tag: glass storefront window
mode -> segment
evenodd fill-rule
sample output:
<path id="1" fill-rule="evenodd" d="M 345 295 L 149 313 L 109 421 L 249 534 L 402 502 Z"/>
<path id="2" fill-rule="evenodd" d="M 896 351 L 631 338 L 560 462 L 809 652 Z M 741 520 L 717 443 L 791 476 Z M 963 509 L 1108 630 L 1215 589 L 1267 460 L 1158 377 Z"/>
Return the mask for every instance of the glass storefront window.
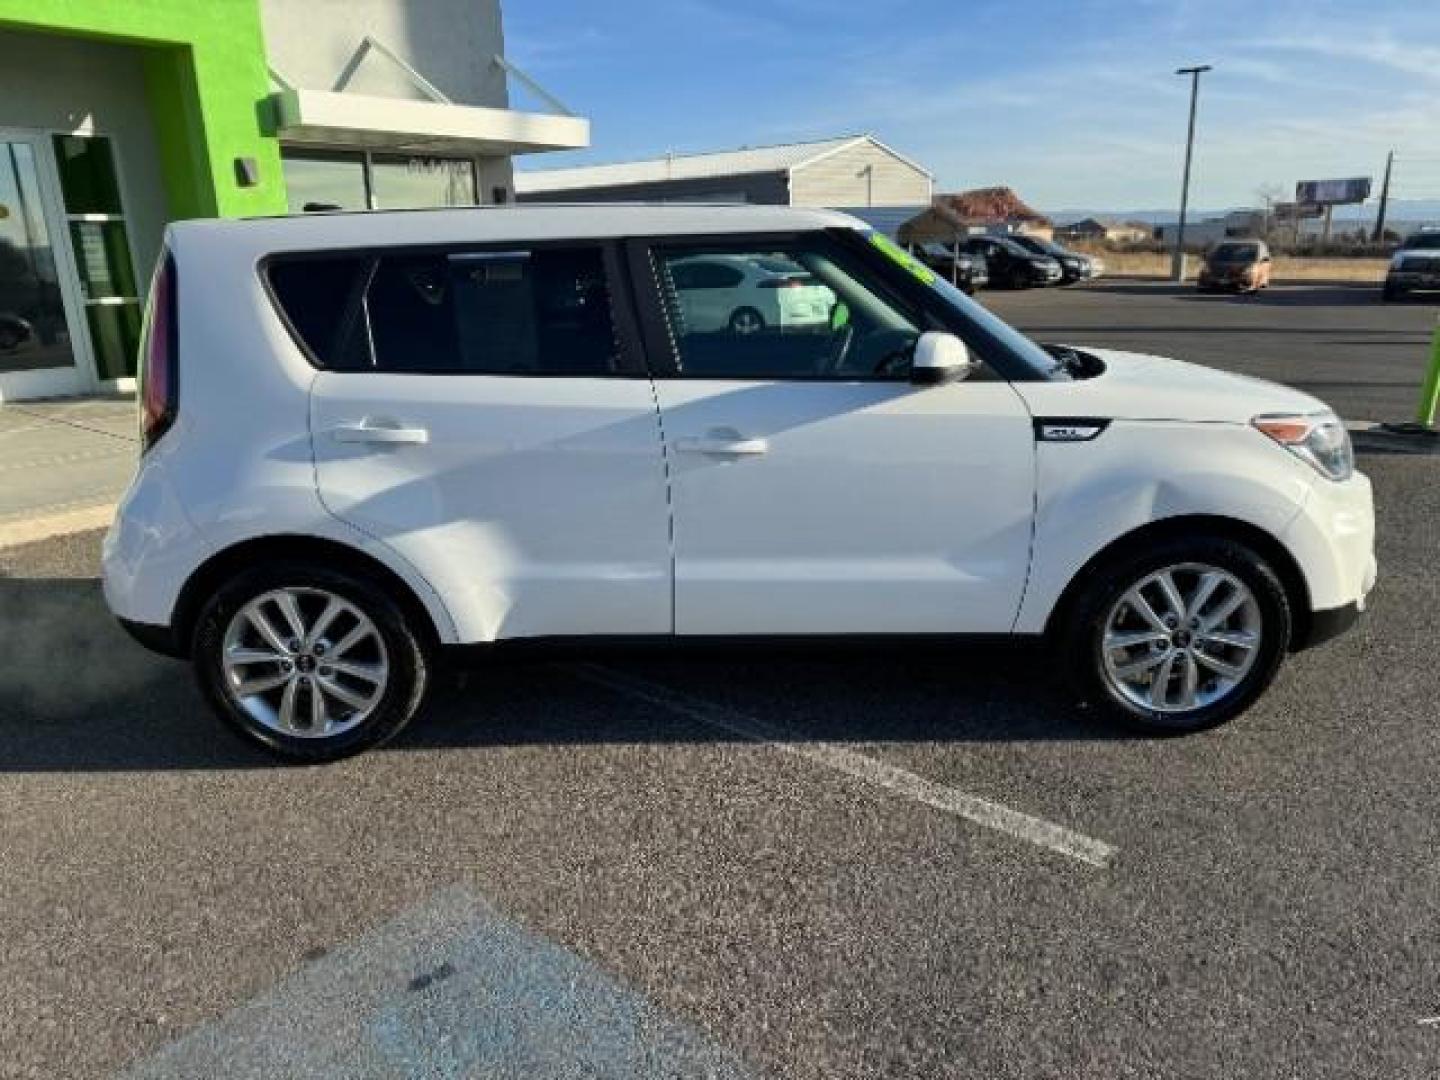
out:
<path id="1" fill-rule="evenodd" d="M 326 153 L 307 151 L 284 150 L 282 159 L 289 211 L 293 213 L 322 209 L 362 210 L 368 207 L 368 194 L 365 173 L 365 163 L 363 154 Z"/>
<path id="2" fill-rule="evenodd" d="M 77 266 L 86 297 L 92 299 L 117 296 L 138 297 L 132 259 L 124 224 L 118 221 L 72 221 L 70 228 Z"/>
<path id="3" fill-rule="evenodd" d="M 74 364 L 53 247 L 40 197 L 40 184 L 35 152 L 29 142 L 0 140 L 0 373 L 65 368 Z"/>
<path id="4" fill-rule="evenodd" d="M 108 139 L 73 135 L 55 136 L 54 144 L 63 197 L 67 214 L 118 214 L 122 213 L 118 182 Z"/>
<path id="5" fill-rule="evenodd" d="M 372 154 L 285 148 L 281 151 L 290 213 L 335 209 L 348 210 L 467 206 L 479 203 L 474 159 L 426 155 Z"/>
<path id="6" fill-rule="evenodd" d="M 115 303 L 87 303 L 86 310 L 99 379 L 110 380 L 134 375 L 140 335 L 141 311 L 139 303 L 122 301 Z"/>
<path id="7" fill-rule="evenodd" d="M 397 208 L 467 206 L 477 204 L 474 160 L 423 156 L 377 155 L 371 157 L 371 174 L 375 208 Z"/>

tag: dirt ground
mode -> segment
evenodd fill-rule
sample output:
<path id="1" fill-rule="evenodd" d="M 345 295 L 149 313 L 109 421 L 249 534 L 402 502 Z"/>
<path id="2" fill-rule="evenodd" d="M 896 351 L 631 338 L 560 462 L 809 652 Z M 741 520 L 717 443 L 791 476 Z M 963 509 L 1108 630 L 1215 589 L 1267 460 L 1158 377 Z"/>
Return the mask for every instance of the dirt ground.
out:
<path id="1" fill-rule="evenodd" d="M 1272 280 L 1277 283 L 1294 282 L 1369 282 L 1379 285 L 1384 278 L 1388 261 L 1374 258 L 1310 258 L 1278 255 L 1274 258 Z M 1169 275 L 1170 257 L 1169 253 L 1139 252 L 1101 252 L 1094 252 L 1105 262 L 1105 275 L 1109 277 L 1134 278 L 1165 278 Z M 1191 255 L 1191 274 L 1199 269 L 1199 255 Z"/>

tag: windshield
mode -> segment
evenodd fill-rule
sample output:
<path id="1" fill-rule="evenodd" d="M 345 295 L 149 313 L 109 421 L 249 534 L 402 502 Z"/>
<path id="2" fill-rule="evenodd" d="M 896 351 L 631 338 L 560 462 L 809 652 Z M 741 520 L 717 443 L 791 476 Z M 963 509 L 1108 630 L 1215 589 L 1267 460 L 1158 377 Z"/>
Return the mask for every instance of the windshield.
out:
<path id="1" fill-rule="evenodd" d="M 1417 234 L 1408 239 L 1404 245 L 1405 250 L 1435 250 L 1440 249 L 1440 231 Z"/>
<path id="2" fill-rule="evenodd" d="M 1025 365 L 1032 375 L 1046 380 L 1068 380 L 1070 376 L 1062 359 L 1058 358 L 1033 340 L 1008 324 L 939 275 L 934 275 L 929 287 L 957 312 L 969 329 L 989 344 L 1003 348 Z"/>
<path id="3" fill-rule="evenodd" d="M 999 247 L 1019 257 L 1034 257 L 1037 253 L 1030 250 L 1020 242 L 1008 237 L 990 237 L 989 239 Z"/>
<path id="4" fill-rule="evenodd" d="M 1230 264 L 1254 261 L 1258 256 L 1258 248 L 1253 245 L 1221 245 L 1215 249 L 1211 256 L 1211 261 L 1218 264 Z"/>
<path id="5" fill-rule="evenodd" d="M 1034 252 L 1047 255 L 1058 256 L 1071 255 L 1070 251 L 1054 241 L 1036 236 L 1013 237 L 1013 242 L 1020 244 Z"/>

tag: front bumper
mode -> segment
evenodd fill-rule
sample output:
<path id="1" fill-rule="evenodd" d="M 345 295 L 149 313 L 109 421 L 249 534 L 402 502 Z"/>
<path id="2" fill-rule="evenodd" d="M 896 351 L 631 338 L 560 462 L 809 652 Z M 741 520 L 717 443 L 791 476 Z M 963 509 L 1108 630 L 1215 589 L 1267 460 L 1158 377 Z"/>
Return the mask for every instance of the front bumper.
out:
<path id="1" fill-rule="evenodd" d="M 1440 273 L 1421 273 L 1397 271 L 1392 271 L 1386 277 L 1385 284 L 1388 289 L 1399 291 L 1428 290 L 1440 290 Z"/>
<path id="2" fill-rule="evenodd" d="M 1357 472 L 1348 480 L 1336 483 L 1318 478 L 1298 515 L 1279 539 L 1297 560 L 1309 593 L 1308 631 L 1296 640 L 1297 649 L 1328 640 L 1352 626 L 1365 609 L 1379 572 L 1374 548 L 1375 534 L 1372 487 L 1367 477 Z"/>
<path id="3" fill-rule="evenodd" d="M 1292 643 L 1292 650 L 1298 651 L 1314 647 L 1339 637 L 1356 625 L 1362 613 L 1359 603 L 1352 603 L 1340 607 L 1311 612 L 1306 632 Z"/>
<path id="4" fill-rule="evenodd" d="M 1255 287 L 1255 278 L 1253 274 L 1218 275 L 1201 273 L 1197 279 L 1198 286 L 1202 288 L 1243 290 L 1247 290 Z"/>

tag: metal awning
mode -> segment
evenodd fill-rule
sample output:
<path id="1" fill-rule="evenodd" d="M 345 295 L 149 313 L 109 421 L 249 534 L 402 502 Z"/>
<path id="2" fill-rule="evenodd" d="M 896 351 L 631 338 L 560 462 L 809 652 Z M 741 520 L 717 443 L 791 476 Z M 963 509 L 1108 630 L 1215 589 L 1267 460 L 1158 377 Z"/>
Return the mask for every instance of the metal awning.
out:
<path id="1" fill-rule="evenodd" d="M 271 94 L 280 136 L 286 143 L 388 149 L 403 152 L 452 152 L 482 155 L 523 153 L 586 148 L 590 144 L 590 121 L 571 115 L 543 114 L 431 101 L 372 96 L 288 87 Z"/>

